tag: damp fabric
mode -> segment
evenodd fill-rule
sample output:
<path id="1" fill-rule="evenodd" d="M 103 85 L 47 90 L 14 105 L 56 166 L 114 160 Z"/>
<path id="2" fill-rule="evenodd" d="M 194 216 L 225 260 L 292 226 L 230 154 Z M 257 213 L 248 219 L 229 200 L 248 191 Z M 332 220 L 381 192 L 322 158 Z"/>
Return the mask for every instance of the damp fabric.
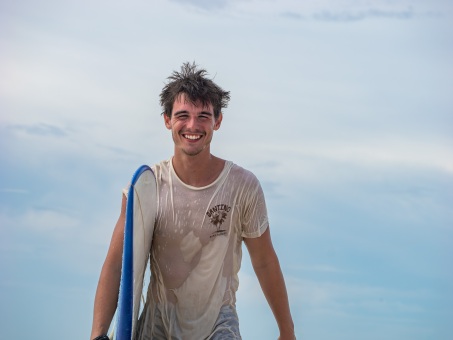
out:
<path id="1" fill-rule="evenodd" d="M 237 319 L 236 306 L 236 293 L 239 286 L 238 273 L 240 269 L 242 257 L 242 238 L 253 238 L 261 236 L 269 225 L 264 195 L 260 183 L 254 174 L 230 161 L 226 161 L 223 170 L 214 182 L 204 187 L 193 187 L 182 182 L 175 172 L 170 159 L 156 164 L 153 168 L 157 183 L 158 199 L 158 209 L 150 257 L 151 274 L 146 303 L 137 326 L 136 339 L 144 340 L 159 339 L 176 339 L 193 340 L 208 339 L 217 332 L 216 323 L 225 307 L 232 311 L 231 315 Z"/>

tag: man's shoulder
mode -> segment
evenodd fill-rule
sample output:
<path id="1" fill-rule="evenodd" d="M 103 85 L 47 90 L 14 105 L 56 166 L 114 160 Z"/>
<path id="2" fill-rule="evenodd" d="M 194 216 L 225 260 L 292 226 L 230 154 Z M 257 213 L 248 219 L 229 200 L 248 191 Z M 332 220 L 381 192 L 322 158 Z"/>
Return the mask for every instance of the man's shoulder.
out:
<path id="1" fill-rule="evenodd" d="M 259 181 L 257 177 L 252 171 L 232 162 L 231 161 L 231 166 L 230 175 L 235 178 L 238 179 L 249 182 L 254 182 L 259 183 Z"/>
<path id="2" fill-rule="evenodd" d="M 169 169 L 171 165 L 171 161 L 170 159 L 166 159 L 154 164 L 154 165 L 151 166 L 152 170 L 156 173 L 164 171 Z"/>

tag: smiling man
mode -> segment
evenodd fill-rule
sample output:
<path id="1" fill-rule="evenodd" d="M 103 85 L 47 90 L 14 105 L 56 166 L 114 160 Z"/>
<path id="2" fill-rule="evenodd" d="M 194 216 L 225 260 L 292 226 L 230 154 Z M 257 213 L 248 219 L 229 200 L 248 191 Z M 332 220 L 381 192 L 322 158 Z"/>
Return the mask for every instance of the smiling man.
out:
<path id="1" fill-rule="evenodd" d="M 243 240 L 248 249 L 255 272 L 278 325 L 281 340 L 295 338 L 286 289 L 279 262 L 272 245 L 264 196 L 259 181 L 252 173 L 231 162 L 212 155 L 210 147 L 214 132 L 220 128 L 223 116 L 221 110 L 228 106 L 229 94 L 208 78 L 205 70 L 197 68 L 196 64 L 184 63 L 180 72 L 173 72 L 160 96 L 165 126 L 171 131 L 174 144 L 174 156 L 153 166 L 158 188 L 158 213 L 151 252 L 151 280 L 144 311 L 138 323 L 136 339 L 185 339 L 189 340 L 212 339 L 241 339 L 236 308 L 236 292 L 239 285 L 238 274 L 241 264 Z M 109 249 L 100 277 L 96 294 L 91 338 L 108 339 L 106 334 L 116 308 L 121 270 L 121 261 L 126 199 L 123 194 L 122 210 L 114 231 Z M 258 321 L 250 327 L 260 327 Z"/>

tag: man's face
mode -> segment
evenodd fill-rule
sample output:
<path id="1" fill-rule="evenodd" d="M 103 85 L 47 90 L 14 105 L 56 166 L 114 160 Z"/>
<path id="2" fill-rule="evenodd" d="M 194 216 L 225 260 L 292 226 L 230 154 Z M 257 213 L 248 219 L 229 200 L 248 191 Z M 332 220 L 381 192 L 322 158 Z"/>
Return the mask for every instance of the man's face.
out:
<path id="1" fill-rule="evenodd" d="M 168 129 L 172 131 L 172 135 L 175 145 L 175 153 L 180 152 L 190 156 L 195 156 L 203 152 L 210 153 L 210 144 L 214 131 L 219 129 L 222 118 L 222 114 L 215 120 L 213 107 L 211 104 L 203 107 L 200 102 L 196 102 L 195 105 L 190 102 L 185 100 L 185 94 L 181 94 L 174 102 L 171 117 L 164 115 L 165 124 Z"/>

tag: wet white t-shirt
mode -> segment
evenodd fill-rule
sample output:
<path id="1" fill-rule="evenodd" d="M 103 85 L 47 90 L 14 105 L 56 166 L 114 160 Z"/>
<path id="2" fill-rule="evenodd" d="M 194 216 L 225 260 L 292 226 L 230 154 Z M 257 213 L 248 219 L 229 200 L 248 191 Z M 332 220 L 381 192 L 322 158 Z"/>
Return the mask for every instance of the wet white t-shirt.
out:
<path id="1" fill-rule="evenodd" d="M 170 338 L 194 340 L 206 339 L 211 333 L 222 306 L 228 305 L 235 307 L 235 297 L 238 286 L 238 273 L 241 264 L 242 250 L 241 246 L 243 237 L 260 237 L 269 225 L 263 191 L 257 178 L 250 172 L 226 160 L 223 171 L 213 183 L 204 187 L 192 187 L 182 182 L 175 173 L 171 160 L 158 163 L 153 168 L 157 181 L 158 195 L 158 212 L 151 253 L 151 268 L 152 274 L 146 315 L 140 328 L 141 338 L 150 340 L 157 324 Z"/>

